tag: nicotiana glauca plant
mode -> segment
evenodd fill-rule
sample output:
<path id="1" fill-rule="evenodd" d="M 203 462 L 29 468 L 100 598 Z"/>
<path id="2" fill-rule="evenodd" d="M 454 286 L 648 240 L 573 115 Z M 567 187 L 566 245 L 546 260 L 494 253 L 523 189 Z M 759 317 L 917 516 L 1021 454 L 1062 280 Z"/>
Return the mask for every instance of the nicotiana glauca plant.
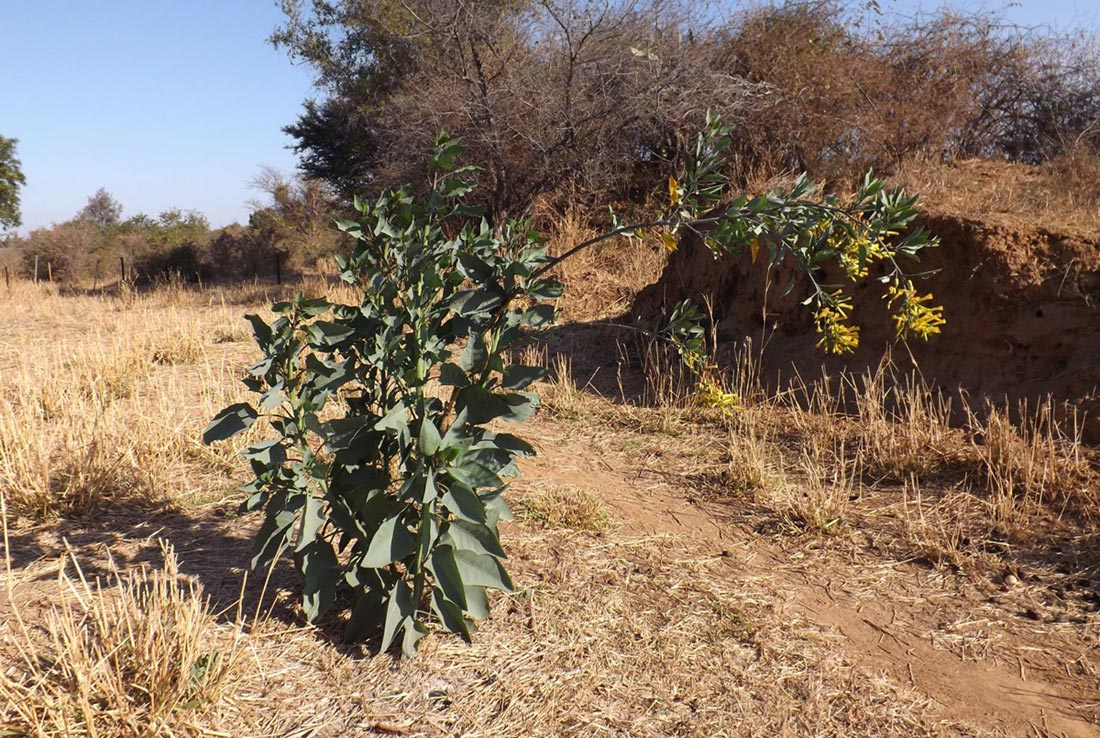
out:
<path id="1" fill-rule="evenodd" d="M 773 266 L 790 257 L 808 277 L 824 348 L 852 349 L 859 333 L 846 323 L 850 302 L 839 287 L 819 283 L 819 264 L 835 258 L 850 278 L 860 278 L 874 260 L 890 263 L 888 298 L 897 309 L 898 331 L 926 335 L 938 328 L 939 310 L 917 295 L 896 257 L 915 255 L 930 242 L 926 232 L 908 229 L 916 213 L 915 199 L 887 189 L 869 176 L 852 203 L 810 201 L 811 184 L 803 179 L 787 194 L 730 199 L 720 170 L 729 130 L 710 117 L 679 181 L 671 179 L 669 212 L 638 223 L 615 222 L 609 231 L 551 258 L 541 236 L 520 220 L 492 227 L 470 203 L 472 167 L 459 166 L 460 142 L 440 135 L 429 163 L 429 194 L 416 198 L 408 188 L 387 192 L 372 202 L 354 200 L 359 219 L 338 224 L 357 241 L 349 258 L 337 260 L 342 280 L 359 289 L 359 304 L 344 305 L 299 296 L 274 305 L 272 323 L 248 315 L 262 356 L 243 380 L 258 400 L 229 406 L 213 419 L 203 435 L 206 443 L 225 439 L 264 419 L 273 437 L 243 451 L 254 473 L 243 510 L 265 512 L 251 565 L 262 568 L 289 549 L 303 578 L 302 607 L 312 622 L 333 608 L 341 588 L 351 592 L 346 637 L 360 640 L 381 627 L 381 651 L 400 642 L 405 655 L 413 653 L 430 619 L 468 640 L 478 619 L 488 616 L 488 589 L 512 591 L 497 523 L 510 517 L 502 495 L 519 458 L 534 453 L 529 443 L 501 429 L 529 418 L 538 406 L 530 387 L 546 370 L 506 361 L 531 332 L 552 324 L 563 286 L 549 274 L 556 264 L 601 241 L 654 228 L 671 247 L 684 229 L 698 230 L 715 255 L 747 247 L 755 258 L 766 247 Z M 662 334 L 676 344 L 690 369 L 703 376 L 705 351 L 700 311 L 686 303 L 677 306 Z M 720 407 L 731 403 L 715 389 Z"/>

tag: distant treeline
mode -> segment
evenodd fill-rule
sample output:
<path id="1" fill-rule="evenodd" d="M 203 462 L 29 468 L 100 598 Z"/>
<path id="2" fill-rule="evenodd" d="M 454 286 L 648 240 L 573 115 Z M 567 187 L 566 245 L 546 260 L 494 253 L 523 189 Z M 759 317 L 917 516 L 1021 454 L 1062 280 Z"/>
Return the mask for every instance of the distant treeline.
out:
<path id="1" fill-rule="evenodd" d="M 253 183 L 268 196 L 265 202 L 255 202 L 248 224 L 212 229 L 204 215 L 196 211 L 172 209 L 153 217 L 141 214 L 122 220 L 122 206 L 103 188 L 90 197 L 86 206 L 70 220 L 0 242 L 0 267 L 13 276 L 105 285 L 123 280 L 139 284 L 170 280 L 197 282 L 267 279 L 317 267 L 319 262 L 337 252 L 342 235 L 332 226 L 334 203 L 323 184 L 284 176 L 273 170 L 264 170 Z"/>

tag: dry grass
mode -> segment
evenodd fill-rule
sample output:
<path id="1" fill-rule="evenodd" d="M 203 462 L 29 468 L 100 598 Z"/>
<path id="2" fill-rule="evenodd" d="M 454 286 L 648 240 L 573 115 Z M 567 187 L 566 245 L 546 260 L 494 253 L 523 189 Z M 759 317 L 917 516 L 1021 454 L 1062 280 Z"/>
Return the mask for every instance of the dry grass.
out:
<path id="1" fill-rule="evenodd" d="M 218 626 L 209 612 L 200 586 L 193 581 L 181 582 L 176 557 L 170 546 L 164 545 L 164 567 L 121 572 L 112 564 L 107 581 L 88 580 L 74 555 L 60 566 L 52 605 L 36 628 L 29 627 L 17 610 L 10 628 L 0 632 L 0 651 L 12 659 L 13 666 L 0 673 L 0 711 L 8 735 L 83 736 L 130 738 L 167 735 L 202 735 L 204 712 L 230 685 L 239 666 L 241 629 L 231 626 Z"/>
<path id="2" fill-rule="evenodd" d="M 912 159 L 902 164 L 891 179 L 911 192 L 920 192 L 922 204 L 934 212 L 957 214 L 991 223 L 1011 226 L 1026 225 L 1051 228 L 1059 232 L 1069 230 L 1095 234 L 1100 232 L 1098 174 L 1100 163 L 1094 154 L 1083 153 L 1075 155 L 1067 155 L 1043 165 L 1031 165 L 984 160 L 966 160 L 949 163 Z"/>
<path id="3" fill-rule="evenodd" d="M 519 504 L 521 516 L 548 528 L 562 528 L 600 534 L 611 529 L 611 519 L 608 511 L 598 495 L 587 489 L 557 484 L 543 486 L 520 499 Z"/>
<path id="4" fill-rule="evenodd" d="M 786 608 L 788 581 L 744 578 L 740 563 L 717 554 L 710 543 L 665 537 L 626 538 L 592 486 L 549 483 L 518 502 L 527 519 L 507 526 L 503 536 L 519 594 L 495 598 L 494 612 L 470 647 L 442 636 L 430 638 L 411 663 L 366 656 L 296 623 L 216 622 L 196 585 L 181 578 L 170 555 L 163 569 L 114 572 L 100 584 L 82 578 L 74 555 L 60 573 L 54 607 L 20 610 L 25 625 L 7 617 L 0 630 L 12 667 L 0 675 L 5 725 L 31 735 L 276 735 L 353 735 L 586 736 L 604 733 L 637 736 L 970 735 L 975 731 L 940 719 L 932 700 L 845 659 L 832 631 L 812 625 Z M 623 404 L 595 395 L 576 378 L 568 358 L 559 357 L 540 390 L 553 420 L 639 441 L 669 478 L 681 463 L 711 475 L 726 497 L 761 505 L 802 535 L 825 536 L 882 521 L 868 506 L 898 511 L 907 547 L 943 564 L 974 562 L 974 544 L 994 523 L 993 479 L 1011 479 L 1011 501 L 1026 500 L 1026 515 L 1090 498 L 1062 483 L 1071 469 L 1090 496 L 1097 488 L 1086 450 L 1046 419 L 1025 425 L 975 418 L 970 429 L 950 429 L 932 394 L 867 378 L 807 384 L 806 392 L 767 397 L 750 363 L 722 380 L 745 399 L 743 410 L 727 414 L 695 407 L 689 389 L 657 376 L 644 404 Z M 38 518 L 97 508 L 108 521 L 114 505 L 138 502 L 186 508 L 204 526 L 248 526 L 250 521 L 222 521 L 197 503 L 220 496 L 237 481 L 236 443 L 212 450 L 198 444 L 202 428 L 218 409 L 242 396 L 236 377 L 254 356 L 241 315 L 248 300 L 269 297 L 260 285 L 228 293 L 169 290 L 107 297 L 63 296 L 46 286 L 17 285 L 0 304 L 15 320 L 0 326 L 0 356 L 12 370 L 0 379 L 0 490 L 14 509 L 4 522 Z M 5 611 L 47 586 L 8 572 Z M 956 473 L 970 486 L 929 484 Z M 547 363 L 531 348 L 523 363 Z M 628 490 L 644 506 L 644 485 Z M 226 567 L 214 551 L 206 567 Z M 841 393 L 861 401 L 845 409 Z"/>
<path id="5" fill-rule="evenodd" d="M 862 374 L 800 381 L 779 396 L 766 393 L 746 351 L 741 353 L 727 383 L 746 399 L 742 408 L 726 415 L 702 412 L 685 400 L 685 390 L 669 380 L 676 368 L 652 359 L 642 365 L 648 375 L 643 406 L 608 404 L 588 411 L 625 430 L 683 437 L 694 449 L 712 445 L 690 441 L 700 433 L 727 436 L 721 454 L 683 453 L 683 476 L 715 499 L 739 498 L 764 505 L 792 530 L 830 535 L 846 528 L 854 502 L 870 528 L 887 524 L 880 519 L 900 507 L 906 546 L 937 563 L 987 565 L 979 541 L 1035 542 L 1036 535 L 1067 515 L 1080 522 L 1091 522 L 1100 493 L 1100 467 L 1096 453 L 1083 446 L 1071 416 L 1068 429 L 1051 403 L 1019 408 L 1011 416 L 1005 408 L 970 413 L 962 423 L 950 402 L 914 375 L 900 376 L 889 363 Z M 866 489 L 884 492 L 863 503 Z M 572 394 L 572 404 L 582 405 L 584 393 Z"/>
<path id="6" fill-rule="evenodd" d="M 177 290 L 141 296 L 127 292 L 117 297 L 63 296 L 49 286 L 18 283 L 9 295 L 0 292 L 0 308 L 15 316 L 0 332 L 0 358 L 9 369 L 0 378 L 0 487 L 13 510 L 34 517 L 85 512 L 112 501 L 153 506 L 193 495 L 212 495 L 229 486 L 225 472 L 232 468 L 234 448 L 207 449 L 198 442 L 203 426 L 214 413 L 243 392 L 233 377 L 242 363 L 230 344 L 215 353 L 214 336 L 241 323 L 238 309 L 208 302 L 202 295 Z"/>
<path id="7" fill-rule="evenodd" d="M 951 463 L 953 453 L 961 441 L 961 434 L 951 426 L 951 401 L 936 394 L 915 374 L 899 378 L 890 365 L 884 364 L 875 371 L 846 379 L 855 401 L 855 421 L 860 429 L 859 450 L 860 461 L 866 473 L 877 481 L 900 481 L 914 475 L 926 477 Z"/>
<path id="8" fill-rule="evenodd" d="M 736 496 L 744 496 L 753 499 L 768 499 L 789 486 L 788 475 L 784 462 L 784 451 L 775 440 L 773 425 L 762 420 L 760 411 L 749 410 L 738 415 L 736 425 L 729 425 L 728 458 L 725 474 L 726 492 Z"/>
<path id="9" fill-rule="evenodd" d="M 1082 445 L 1077 427 L 1066 430 L 1058 420 L 1053 403 L 1045 401 L 1032 410 L 1025 404 L 1019 408 L 1020 422 L 1013 423 L 1006 408 L 987 408 L 984 420 L 972 415 L 970 423 L 974 441 L 973 450 L 989 500 L 991 515 L 1011 541 L 1028 541 L 1032 536 L 1032 519 L 1046 510 L 1054 511 L 1060 518 L 1067 511 L 1087 520 L 1094 520 L 1096 504 L 1100 499 L 1100 473 L 1085 457 L 1089 454 Z"/>
<path id="10" fill-rule="evenodd" d="M 847 447 L 842 444 L 828 447 L 815 440 L 810 441 L 803 450 L 798 470 L 801 474 L 799 482 L 775 488 L 768 502 L 778 510 L 785 521 L 806 532 L 825 535 L 836 535 L 846 528 L 849 504 L 858 498 L 860 493 L 859 474 L 852 468 Z"/>
<path id="11" fill-rule="evenodd" d="M 573 376 L 572 363 L 568 356 L 558 355 L 550 362 L 548 381 L 544 383 L 545 390 L 541 395 L 541 407 L 556 417 L 577 419 L 584 416 L 590 404 L 590 396 L 578 387 Z M 540 351 L 536 348 L 523 358 L 522 363 L 534 366 L 546 366 L 548 362 L 545 349 Z"/>
<path id="12" fill-rule="evenodd" d="M 560 304 L 563 322 L 615 318 L 628 311 L 637 292 L 657 279 L 667 260 L 667 251 L 654 233 L 641 238 L 612 239 L 580 252 L 564 262 L 555 271 L 555 276 L 565 284 L 565 292 Z M 563 253 L 573 246 L 602 233 L 604 229 L 593 223 L 578 208 L 562 214 L 556 213 L 542 214 L 549 221 L 546 230 L 552 254 Z"/>
<path id="13" fill-rule="evenodd" d="M 444 735 L 499 736 L 571 736 L 612 735 L 649 736 L 966 735 L 967 729 L 940 721 L 931 703 L 873 672 L 860 669 L 837 655 L 831 635 L 774 607 L 780 599 L 767 581 L 733 578 L 723 562 L 680 540 L 660 536 L 606 541 L 574 533 L 524 530 L 510 539 L 521 595 L 497 604 L 497 612 L 470 649 L 450 640 L 432 639 L 419 661 L 404 668 L 410 715 L 424 710 Z M 398 722 L 413 735 L 424 735 L 422 721 Z"/>
<path id="14" fill-rule="evenodd" d="M 904 484 L 902 502 L 905 539 L 919 558 L 923 558 L 937 566 L 948 565 L 961 568 L 973 559 L 972 537 L 978 528 L 974 519 L 986 511 L 980 501 L 963 488 L 957 488 L 945 495 L 935 495 L 930 501 L 924 498 L 919 482 L 912 478 Z"/>

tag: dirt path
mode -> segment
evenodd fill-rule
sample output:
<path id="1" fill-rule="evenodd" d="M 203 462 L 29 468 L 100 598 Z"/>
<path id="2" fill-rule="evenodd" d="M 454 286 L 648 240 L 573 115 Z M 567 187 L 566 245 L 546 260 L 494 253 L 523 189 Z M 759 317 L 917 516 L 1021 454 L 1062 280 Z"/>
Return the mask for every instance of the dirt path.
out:
<path id="1" fill-rule="evenodd" d="M 967 621 L 980 602 L 975 593 L 949 585 L 943 577 L 916 565 L 893 561 L 872 562 L 837 551 L 826 554 L 806 552 L 805 541 L 759 534 L 726 507 L 692 501 L 690 490 L 670 482 L 657 463 L 625 463 L 598 450 L 594 431 L 539 420 L 528 436 L 537 439 L 538 457 L 525 461 L 520 488 L 549 484 L 581 487 L 599 495 L 622 523 L 624 533 L 643 535 L 668 533 L 713 546 L 716 555 L 726 558 L 729 577 L 766 582 L 785 616 L 799 617 L 840 632 L 849 663 L 876 669 L 930 697 L 942 707 L 943 716 L 1013 736 L 1081 738 L 1100 735 L 1097 713 L 1100 701 L 1095 674 L 1073 674 L 1068 664 L 1075 643 L 1065 646 L 1037 627 L 1021 636 L 1018 630 L 983 652 L 961 654 L 951 648 L 952 625 Z M 1039 656 L 1054 649 L 1066 650 L 1062 678 Z M 1045 668 L 1028 668 L 1034 662 Z"/>

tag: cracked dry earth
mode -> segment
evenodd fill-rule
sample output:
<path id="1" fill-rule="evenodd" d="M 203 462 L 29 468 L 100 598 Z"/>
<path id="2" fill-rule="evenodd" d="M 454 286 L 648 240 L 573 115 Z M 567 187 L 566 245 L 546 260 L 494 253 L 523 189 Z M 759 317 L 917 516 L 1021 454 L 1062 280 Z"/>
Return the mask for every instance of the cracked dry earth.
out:
<path id="1" fill-rule="evenodd" d="M 1040 614 L 1044 593 L 1031 591 L 1027 579 L 1010 587 L 986 577 L 943 571 L 876 553 L 874 543 L 853 537 L 828 543 L 775 532 L 755 514 L 734 504 L 700 501 L 669 468 L 660 451 L 649 452 L 640 464 L 606 452 L 607 434 L 599 429 L 540 421 L 528 431 L 539 453 L 522 465 L 521 487 L 572 485 L 592 491 L 610 507 L 623 535 L 680 535 L 712 549 L 725 576 L 770 591 L 779 617 L 808 621 L 836 632 L 847 665 L 880 672 L 934 701 L 943 717 L 1000 735 L 1078 738 L 1100 735 L 1100 674 L 1097 670 L 1100 618 L 1096 613 L 1073 620 Z"/>

